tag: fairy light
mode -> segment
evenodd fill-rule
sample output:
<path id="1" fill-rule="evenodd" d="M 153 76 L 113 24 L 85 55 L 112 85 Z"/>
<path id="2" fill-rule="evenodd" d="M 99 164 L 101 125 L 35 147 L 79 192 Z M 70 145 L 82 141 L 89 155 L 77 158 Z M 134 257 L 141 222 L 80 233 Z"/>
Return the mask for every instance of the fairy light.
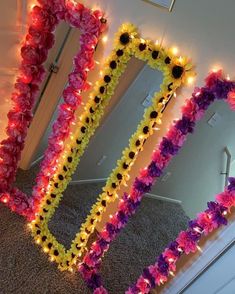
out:
<path id="1" fill-rule="evenodd" d="M 36 241 L 37 244 L 40 244 L 41 242 L 42 241 L 38 238 Z"/>
<path id="2" fill-rule="evenodd" d="M 178 47 L 174 46 L 174 48 L 173 46 L 171 50 L 173 55 L 177 55 L 179 51 Z"/>
<path id="3" fill-rule="evenodd" d="M 197 246 L 198 251 L 202 253 L 203 252 L 200 246 L 197 245 L 196 248 Z"/>
<path id="4" fill-rule="evenodd" d="M 176 275 L 172 272 L 174 271 L 169 271 L 170 275 L 174 277 Z"/>
<path id="5" fill-rule="evenodd" d="M 181 55 L 178 60 L 180 64 L 181 63 L 183 62 L 183 59 Z"/>
<path id="6" fill-rule="evenodd" d="M 198 233 L 201 233 L 201 231 L 199 227 L 195 227 L 193 230 Z"/>
<path id="7" fill-rule="evenodd" d="M 229 213 L 226 211 L 224 211 L 223 214 L 225 216 Z"/>
<path id="8" fill-rule="evenodd" d="M 155 46 L 156 44 L 158 47 L 159 43 L 159 40 L 156 40 L 155 42 Z"/>
<path id="9" fill-rule="evenodd" d="M 102 39 L 102 41 L 103 43 L 107 43 L 108 39 L 108 38 L 106 34 Z"/>
<path id="10" fill-rule="evenodd" d="M 231 79 L 229 75 L 227 75 L 226 80 L 230 81 Z"/>
<path id="11" fill-rule="evenodd" d="M 44 247 L 43 250 L 46 254 L 47 253 L 49 252 L 49 249 L 46 247 Z"/>
<path id="12" fill-rule="evenodd" d="M 189 76 L 187 80 L 187 82 L 190 86 L 191 85 L 194 83 L 195 79 L 193 76 Z"/>

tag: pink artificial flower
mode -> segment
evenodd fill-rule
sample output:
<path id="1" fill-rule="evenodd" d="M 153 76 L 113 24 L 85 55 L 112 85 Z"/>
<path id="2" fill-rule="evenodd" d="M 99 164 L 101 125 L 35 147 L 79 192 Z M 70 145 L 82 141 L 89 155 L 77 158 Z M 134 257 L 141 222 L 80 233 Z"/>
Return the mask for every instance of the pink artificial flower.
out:
<path id="1" fill-rule="evenodd" d="M 235 90 L 234 90 L 230 92 L 229 92 L 228 96 L 227 101 L 230 107 L 234 112 L 235 110 Z"/>
<path id="2" fill-rule="evenodd" d="M 187 100 L 184 106 L 182 108 L 182 114 L 187 117 L 192 121 L 197 121 L 201 119 L 204 114 L 204 110 L 200 109 L 198 105 L 191 99 Z"/>
<path id="3" fill-rule="evenodd" d="M 91 33 L 85 33 L 81 35 L 80 39 L 80 43 L 83 50 L 90 51 L 88 50 L 94 51 L 95 49 L 96 44 L 98 43 L 98 38 L 94 35 L 89 34 Z"/>
<path id="4" fill-rule="evenodd" d="M 29 64 L 34 65 L 39 64 L 37 65 L 44 63 L 42 62 L 46 61 L 47 55 L 47 50 L 42 48 L 42 49 L 35 48 L 29 45 L 24 45 L 21 49 L 21 55 L 23 59 L 24 64 Z"/>
<path id="5" fill-rule="evenodd" d="M 235 207 L 235 193 L 231 191 L 232 192 L 226 191 L 222 193 L 221 193 L 216 196 L 216 200 L 217 202 L 230 210 L 233 207 Z"/>
<path id="6" fill-rule="evenodd" d="M 153 183 L 153 179 L 152 177 L 148 175 L 148 169 L 142 169 L 140 172 L 140 174 L 139 179 L 147 185 L 151 184 Z"/>
<path id="7" fill-rule="evenodd" d="M 54 30 L 56 25 L 58 22 L 58 21 L 54 15 L 46 9 L 38 6 L 34 6 L 31 12 L 32 26 L 33 26 L 38 29 L 44 31 L 48 31 L 50 32 Z"/>
<path id="8" fill-rule="evenodd" d="M 197 222 L 203 229 L 203 231 L 205 234 L 206 235 L 213 231 L 217 227 L 213 221 L 212 221 L 210 217 L 206 212 L 201 212 L 203 213 L 198 214 L 197 218 Z"/>
<path id="9" fill-rule="evenodd" d="M 13 194 L 10 200 L 10 205 L 13 210 L 14 211 L 20 214 L 21 214 L 25 213 L 27 209 L 28 209 L 30 205 L 29 204 L 29 200 L 27 196 L 24 193 L 17 189 L 14 189 Z"/>
<path id="10" fill-rule="evenodd" d="M 165 276 L 160 274 L 157 267 L 158 266 L 152 265 L 148 267 L 150 274 L 154 277 L 155 281 L 155 283 L 159 286 L 163 283 L 167 281 L 167 277 Z"/>
<path id="11" fill-rule="evenodd" d="M 22 80 L 26 83 L 34 83 L 38 84 L 41 83 L 45 76 L 45 71 L 43 66 L 39 65 L 38 66 L 36 65 L 22 64 L 21 69 L 20 67 L 20 72 Z"/>
<path id="12" fill-rule="evenodd" d="M 212 87 L 214 86 L 216 80 L 221 79 L 222 79 L 223 75 L 223 71 L 221 70 L 217 70 L 219 71 L 211 72 L 209 76 L 208 75 L 206 79 L 205 79 L 207 87 L 211 88 Z"/>
<path id="13" fill-rule="evenodd" d="M 95 289 L 93 293 L 94 294 L 108 294 L 107 290 L 102 286 L 100 287 Z"/>
<path id="14" fill-rule="evenodd" d="M 141 292 L 141 293 L 145 294 L 143 293 L 149 293 L 150 284 L 146 281 L 148 280 L 145 280 L 145 278 L 141 276 L 138 280 L 136 284 L 136 285 Z"/>
<path id="15" fill-rule="evenodd" d="M 17 91 L 23 95 L 25 95 L 30 96 L 30 92 L 31 90 L 29 86 L 18 79 L 14 86 Z"/>
<path id="16" fill-rule="evenodd" d="M 152 156 L 152 160 L 154 161 L 161 170 L 165 168 L 168 164 L 170 160 L 170 157 L 166 157 L 162 156 L 160 151 L 158 150 L 154 152 Z"/>
<path id="17" fill-rule="evenodd" d="M 86 83 L 87 75 L 84 71 L 75 71 L 71 73 L 70 72 L 68 79 L 69 79 L 69 83 L 74 89 L 79 90 L 85 90 L 89 89 L 89 86 L 87 82 Z"/>
<path id="18" fill-rule="evenodd" d="M 64 17 L 66 10 L 65 0 L 38 0 L 38 3 L 47 8 L 50 8 L 50 11 L 54 13 L 58 19 L 64 19 Z"/>
<path id="19" fill-rule="evenodd" d="M 50 49 L 52 48 L 55 42 L 55 37 L 53 33 L 40 30 L 32 26 L 29 27 L 29 32 L 26 37 L 26 43 L 31 46 L 36 47 Z"/>
<path id="20" fill-rule="evenodd" d="M 94 51 L 89 50 L 89 51 L 84 50 L 83 49 L 82 54 L 77 54 L 79 55 L 75 56 L 73 62 L 75 69 L 76 70 L 78 71 L 86 69 L 86 68 L 91 69 L 94 67 L 94 59 L 92 58 Z"/>
<path id="21" fill-rule="evenodd" d="M 69 1 L 67 1 L 67 9 L 65 13 L 65 20 L 73 27 L 80 28 L 80 26 L 82 11 L 84 10 L 84 6 L 82 4 L 78 3 L 74 4 L 73 2 Z"/>
<path id="22" fill-rule="evenodd" d="M 188 254 L 191 252 L 195 252 L 197 249 L 197 243 L 190 238 L 189 237 L 186 231 L 182 231 L 179 235 L 176 240 L 178 242 L 180 247 L 182 247 L 185 253 Z"/>
<path id="23" fill-rule="evenodd" d="M 172 126 L 168 132 L 166 137 L 170 140 L 171 140 L 173 144 L 181 147 L 185 141 L 186 140 L 186 136 L 181 133 L 178 129 L 173 126 Z"/>
<path id="24" fill-rule="evenodd" d="M 109 242 L 111 240 L 109 234 L 107 230 L 103 230 L 100 234 L 101 238 L 102 238 L 107 241 Z"/>
<path id="25" fill-rule="evenodd" d="M 94 15 L 90 9 L 86 8 L 84 8 L 82 12 L 82 15 L 80 24 L 80 28 L 82 32 L 82 33 L 87 32 L 92 35 L 95 35 L 97 38 L 99 34 L 101 29 L 101 23 L 99 19 Z"/>
<path id="26" fill-rule="evenodd" d="M 97 242 L 96 242 L 92 244 L 91 249 L 98 255 L 100 255 L 102 252 L 102 250 L 100 246 Z"/>

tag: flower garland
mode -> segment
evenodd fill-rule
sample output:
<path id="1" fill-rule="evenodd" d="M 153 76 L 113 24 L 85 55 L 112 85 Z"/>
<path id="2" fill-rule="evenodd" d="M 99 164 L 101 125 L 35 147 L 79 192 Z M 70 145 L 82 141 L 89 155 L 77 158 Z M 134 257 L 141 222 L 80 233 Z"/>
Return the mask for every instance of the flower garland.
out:
<path id="1" fill-rule="evenodd" d="M 21 49 L 22 62 L 21 63 L 20 72 L 15 85 L 15 91 L 12 95 L 13 107 L 8 114 L 7 139 L 1 142 L 0 153 L 0 201 L 7 204 L 13 211 L 25 216 L 30 220 L 34 219 L 40 202 L 45 192 L 49 187 L 49 182 L 51 178 L 56 172 L 59 159 L 64 149 L 64 142 L 69 134 L 71 124 L 75 118 L 74 114 L 76 110 L 81 103 L 81 93 L 89 88 L 87 81 L 87 77 L 88 71 L 92 69 L 94 65 L 93 55 L 100 35 L 104 29 L 106 20 L 102 16 L 100 11 L 92 11 L 81 4 L 72 1 L 54 0 L 38 0 L 38 4 L 33 7 L 31 13 L 31 22 L 23 45 Z M 53 131 L 49 138 L 47 150 L 45 152 L 40 171 L 36 179 L 36 184 L 33 189 L 33 197 L 29 198 L 17 188 L 12 188 L 11 186 L 15 179 L 17 167 L 21 152 L 23 148 L 28 128 L 32 119 L 32 112 L 36 95 L 44 76 L 45 70 L 42 64 L 47 58 L 48 50 L 54 45 L 54 31 L 59 22 L 65 20 L 72 26 L 81 30 L 80 43 L 80 50 L 73 60 L 74 67 L 69 76 L 69 83 L 63 93 L 64 102 L 59 106 L 59 113 L 57 118 L 53 125 Z"/>
<path id="2" fill-rule="evenodd" d="M 67 145 L 67 152 L 64 153 L 64 160 L 61 164 L 56 175 L 50 183 L 50 187 L 44 195 L 36 218 L 31 225 L 33 234 L 37 243 L 42 245 L 44 249 L 50 256 L 50 258 L 58 263 L 61 270 L 71 269 L 76 263 L 86 249 L 86 245 L 90 236 L 94 231 L 96 224 L 100 221 L 108 203 L 113 202 L 117 197 L 117 190 L 127 181 L 131 167 L 134 163 L 138 153 L 142 151 L 145 142 L 152 133 L 157 124 L 160 124 L 160 118 L 163 111 L 176 90 L 186 80 L 189 75 L 192 75 L 191 67 L 186 58 L 180 58 L 173 55 L 170 50 L 164 49 L 150 41 L 139 38 L 135 27 L 130 24 L 124 24 L 118 31 L 114 49 L 107 61 L 102 78 L 97 84 L 88 102 L 77 126 L 77 132 L 74 136 L 74 141 Z M 48 229 L 48 223 L 54 213 L 71 178 L 88 143 L 90 138 L 95 131 L 104 112 L 105 107 L 110 100 L 118 83 L 120 77 L 126 67 L 128 62 L 132 56 L 148 62 L 151 67 L 162 71 L 164 76 L 163 82 L 160 92 L 155 94 L 153 98 L 153 105 L 146 110 L 143 119 L 139 125 L 136 132 L 131 138 L 129 142 L 129 147 L 123 151 L 123 157 L 118 161 L 117 168 L 113 171 L 96 204 L 93 206 L 90 214 L 72 242 L 70 249 L 66 251 L 63 245 L 58 242 Z"/>
<path id="3" fill-rule="evenodd" d="M 201 119 L 208 107 L 217 99 L 226 99 L 230 105 L 231 109 L 235 110 L 235 82 L 223 78 L 222 71 L 210 74 L 207 78 L 205 87 L 200 88 L 196 88 L 191 97 L 182 108 L 182 118 L 175 122 L 162 140 L 157 148 L 152 155 L 152 160 L 148 167 L 140 172 L 140 176 L 136 178 L 129 195 L 125 193 L 119 204 L 117 212 L 106 224 L 104 228 L 99 234 L 98 239 L 92 245 L 90 250 L 85 256 L 79 270 L 86 281 L 89 287 L 93 289 L 95 293 L 108 293 L 102 285 L 99 271 L 103 255 L 108 249 L 111 243 L 117 236 L 121 229 L 125 227 L 129 218 L 134 214 L 140 203 L 145 193 L 149 192 L 156 178 L 160 177 L 163 171 L 182 146 L 188 134 L 193 132 L 196 122 Z M 211 202 L 207 211 L 201 214 L 197 219 L 192 222 L 189 230 L 181 233 L 176 241 L 177 241 L 181 251 L 187 253 L 195 249 L 196 242 L 198 241 L 201 234 L 192 233 L 192 226 L 201 227 L 201 231 L 206 233 L 210 232 L 212 228 L 217 228 L 221 223 L 226 224 L 222 214 L 228 211 L 228 209 L 235 205 L 234 201 L 235 179 L 232 179 L 230 185 L 226 191 L 217 197 L 218 203 Z M 128 290 L 127 294 L 136 293 L 149 293 L 150 289 L 161 282 L 166 281 L 169 272 L 174 270 L 176 256 L 172 254 L 173 261 L 170 264 L 166 259 L 165 255 L 160 256 L 156 265 L 147 269 L 137 282 L 137 284 Z M 211 218 L 207 217 L 208 213 L 211 214 Z M 173 251 L 178 252 L 176 247 Z M 169 250 L 165 252 L 172 253 Z"/>
<path id="4" fill-rule="evenodd" d="M 176 263 L 184 253 L 187 255 L 196 252 L 199 248 L 197 244 L 204 235 L 207 235 L 222 225 L 227 225 L 227 220 L 225 216 L 228 214 L 235 205 L 235 178 L 230 178 L 230 185 L 226 188 L 224 192 L 216 196 L 216 202 L 208 202 L 208 208 L 203 212 L 199 214 L 196 219 L 190 221 L 188 230 L 182 231 L 174 241 L 169 244 L 162 254 L 158 256 L 156 263 L 144 269 L 143 274 L 140 276 L 135 285 L 129 288 L 126 294 L 150 293 L 150 290 L 167 282 L 170 275 L 174 275 L 174 271 L 176 270 Z"/>

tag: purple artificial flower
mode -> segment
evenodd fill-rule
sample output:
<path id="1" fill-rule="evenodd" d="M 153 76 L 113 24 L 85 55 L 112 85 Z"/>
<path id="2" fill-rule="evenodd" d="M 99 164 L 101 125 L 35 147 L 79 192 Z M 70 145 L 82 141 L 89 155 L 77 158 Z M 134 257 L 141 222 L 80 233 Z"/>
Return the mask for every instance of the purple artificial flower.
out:
<path id="1" fill-rule="evenodd" d="M 233 177 L 229 177 L 228 179 L 229 183 L 228 188 L 229 191 L 235 191 L 235 178 Z"/>
<path id="2" fill-rule="evenodd" d="M 161 254 L 158 258 L 157 263 L 159 272 L 163 275 L 166 276 L 168 276 L 169 268 L 169 264 L 166 260 L 164 256 Z"/>
<path id="3" fill-rule="evenodd" d="M 188 238 L 189 238 L 194 242 L 200 241 L 198 240 L 201 238 L 201 234 L 196 232 L 197 231 L 192 230 L 188 230 L 187 232 Z"/>
<path id="4" fill-rule="evenodd" d="M 155 279 L 151 274 L 148 268 L 145 268 L 143 271 L 143 272 L 142 276 L 146 279 L 149 280 L 150 284 L 151 284 L 151 288 L 154 288 L 156 286 Z"/>
<path id="5" fill-rule="evenodd" d="M 208 202 L 208 204 L 207 204 L 209 209 L 206 210 L 206 212 L 211 214 L 212 216 L 212 221 L 216 222 L 216 223 L 218 226 L 223 225 L 227 225 L 227 220 L 224 216 L 223 213 L 227 211 L 227 208 L 223 206 L 218 203 L 214 202 L 210 201 L 212 202 Z"/>
<path id="6" fill-rule="evenodd" d="M 143 194 L 148 193 L 151 189 L 152 184 L 151 186 L 151 184 L 147 185 L 143 182 L 137 178 L 136 178 L 134 183 L 134 187 L 139 193 Z"/>
<path id="7" fill-rule="evenodd" d="M 117 233 L 116 229 L 114 225 L 110 223 L 107 223 L 106 226 L 106 230 L 108 231 L 109 235 L 113 235 Z"/>
<path id="8" fill-rule="evenodd" d="M 178 249 L 179 247 L 179 243 L 176 241 L 171 242 L 168 246 L 168 250 L 169 248 L 176 257 L 180 257 L 181 253 Z"/>
<path id="9" fill-rule="evenodd" d="M 215 82 L 213 88 L 212 86 L 213 92 L 214 92 L 217 99 L 226 99 L 228 95 L 228 94 L 234 87 L 235 83 L 228 80 L 223 80 L 217 79 Z"/>
<path id="10" fill-rule="evenodd" d="M 102 286 L 101 279 L 100 275 L 99 275 L 95 273 L 93 273 L 91 277 L 87 282 L 88 287 L 94 290 L 97 288 L 98 288 Z"/>
<path id="11" fill-rule="evenodd" d="M 102 250 L 105 250 L 107 248 L 108 244 L 108 243 L 105 239 L 101 238 L 97 241 L 97 242 L 99 246 L 100 246 Z"/>
<path id="12" fill-rule="evenodd" d="M 162 173 L 162 171 L 153 160 L 150 165 L 148 167 L 148 172 L 149 176 L 154 178 L 155 177 L 160 177 Z"/>
<path id="13" fill-rule="evenodd" d="M 118 220 L 123 224 L 127 223 L 128 219 L 128 217 L 123 211 L 119 211 L 117 215 Z"/>
<path id="14" fill-rule="evenodd" d="M 181 119 L 176 123 L 175 127 L 179 130 L 180 130 L 183 135 L 186 135 L 188 133 L 193 133 L 195 125 L 195 122 L 191 121 L 188 117 L 184 116 L 183 115 L 182 119 Z"/>
<path id="15" fill-rule="evenodd" d="M 162 141 L 160 145 L 161 154 L 164 156 L 171 155 L 176 155 L 180 147 L 175 145 L 168 139 L 164 137 L 163 137 Z"/>
<path id="16" fill-rule="evenodd" d="M 194 102 L 198 105 L 199 109 L 204 110 L 206 110 L 209 106 L 215 99 L 215 95 L 214 95 L 213 91 L 212 91 L 207 88 L 202 88 L 200 94 L 197 96 L 196 94 L 192 95 L 194 96 Z"/>
<path id="17" fill-rule="evenodd" d="M 202 227 L 198 224 L 197 220 L 190 220 L 189 223 L 189 227 L 192 231 L 192 232 L 198 236 L 198 238 L 200 238 L 202 233 L 203 233 L 203 227 Z"/>

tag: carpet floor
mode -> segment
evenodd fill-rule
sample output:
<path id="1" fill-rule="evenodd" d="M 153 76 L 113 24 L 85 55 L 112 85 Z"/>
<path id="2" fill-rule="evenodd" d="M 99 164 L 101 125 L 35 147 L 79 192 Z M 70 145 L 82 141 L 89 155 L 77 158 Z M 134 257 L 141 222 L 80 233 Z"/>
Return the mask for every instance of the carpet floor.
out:
<path id="1" fill-rule="evenodd" d="M 179 204 L 165 202 L 145 197 L 138 211 L 111 246 L 104 258 L 101 270 L 104 284 L 111 294 L 123 294 L 130 284 L 136 281 L 145 266 L 155 261 L 155 257 L 162 252 L 166 245 L 178 235 L 179 231 L 187 227 L 188 218 Z M 59 271 L 55 264 L 50 263 L 47 257 L 33 241 L 27 229 L 25 219 L 10 212 L 7 208 L 0 204 L 0 294 L 6 294 L 10 293 L 19 294 L 87 294 L 91 293 L 77 273 L 73 274 Z M 56 212 L 49 225 L 51 231 L 59 241 L 69 248 L 71 242 L 101 190 L 104 183 L 97 184 L 82 184 L 69 186 Z M 26 192 L 30 193 L 37 168 L 27 172 L 19 171 L 16 185 Z"/>

